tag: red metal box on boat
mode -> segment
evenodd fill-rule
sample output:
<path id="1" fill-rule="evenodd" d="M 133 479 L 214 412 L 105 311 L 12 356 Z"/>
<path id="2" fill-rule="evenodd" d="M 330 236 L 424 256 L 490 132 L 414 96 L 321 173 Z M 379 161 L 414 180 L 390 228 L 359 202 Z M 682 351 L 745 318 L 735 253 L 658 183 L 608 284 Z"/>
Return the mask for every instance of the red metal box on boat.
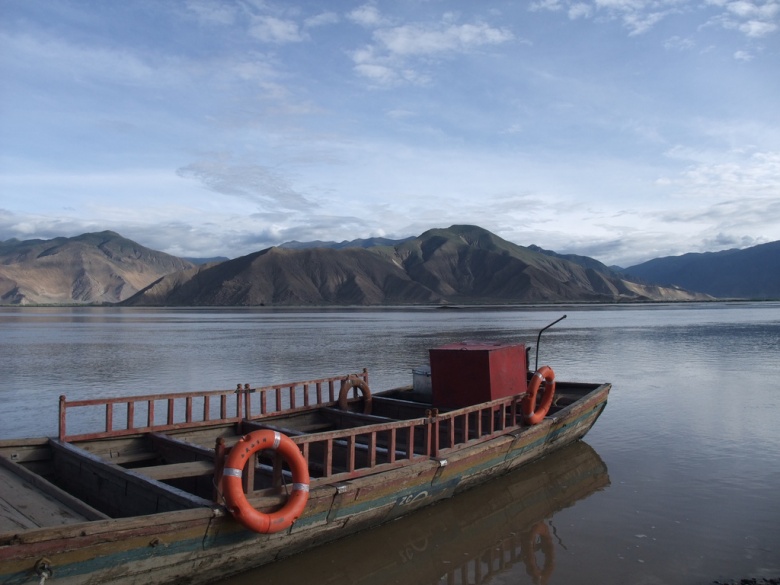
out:
<path id="1" fill-rule="evenodd" d="M 524 344 L 504 344 L 484 342 L 459 342 L 430 350 L 431 379 L 433 403 L 434 407 L 458 408 L 506 397 L 525 392 L 527 388 L 526 369 L 526 354 Z"/>

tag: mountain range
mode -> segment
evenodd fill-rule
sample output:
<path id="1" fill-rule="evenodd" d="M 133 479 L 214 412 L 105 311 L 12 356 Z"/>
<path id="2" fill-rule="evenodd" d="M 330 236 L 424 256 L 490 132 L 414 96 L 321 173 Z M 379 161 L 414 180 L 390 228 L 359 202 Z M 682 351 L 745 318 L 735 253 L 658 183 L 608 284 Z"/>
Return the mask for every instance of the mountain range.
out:
<path id="1" fill-rule="evenodd" d="M 275 247 L 229 261 L 166 276 L 123 303 L 129 305 L 274 306 L 449 304 L 497 304 L 575 301 L 656 300 L 680 300 L 703 299 L 707 296 L 674 289 L 633 283 L 566 260 L 549 256 L 509 242 L 477 226 L 460 225 L 444 229 L 432 229 L 417 237 L 397 242 L 384 240 L 365 248 L 363 242 L 335 247 L 319 243 L 314 247 L 298 244 L 295 248 Z"/>
<path id="2" fill-rule="evenodd" d="M 341 242 L 292 242 L 230 260 L 191 261 L 151 250 L 112 232 L 91 233 L 72 238 L 0 242 L 0 303 L 9 305 L 111 303 L 136 306 L 329 306 L 501 304 L 559 302 L 679 301 L 708 300 L 720 295 L 707 292 L 704 282 L 668 277 L 663 268 L 685 257 L 661 259 L 622 270 L 583 256 L 563 255 L 534 246 L 524 247 L 507 241 L 477 226 L 457 225 L 449 228 L 429 230 L 417 237 L 398 240 L 375 238 Z M 777 279 L 761 279 L 760 297 L 780 297 Z M 780 242 L 757 255 L 757 261 L 778 265 Z M 723 255 L 730 261 L 741 253 L 756 254 L 750 249 Z M 747 288 L 740 297 L 755 297 Z M 697 273 L 689 267 L 681 274 Z"/>
<path id="3" fill-rule="evenodd" d="M 736 249 L 707 253 L 690 253 L 679 256 L 654 259 L 625 269 L 624 274 L 631 279 L 658 283 L 667 286 L 677 286 L 703 292 L 718 298 L 742 298 L 763 299 L 780 298 L 780 240 L 740 250 Z"/>
<path id="4" fill-rule="evenodd" d="M 0 242 L 0 304 L 24 305 L 31 304 L 60 304 L 117 302 L 128 298 L 164 275 L 191 268 L 193 263 L 164 253 L 152 250 L 110 231 L 83 234 L 72 238 L 61 237 L 48 240 L 37 239 L 22 241 L 15 239 Z"/>

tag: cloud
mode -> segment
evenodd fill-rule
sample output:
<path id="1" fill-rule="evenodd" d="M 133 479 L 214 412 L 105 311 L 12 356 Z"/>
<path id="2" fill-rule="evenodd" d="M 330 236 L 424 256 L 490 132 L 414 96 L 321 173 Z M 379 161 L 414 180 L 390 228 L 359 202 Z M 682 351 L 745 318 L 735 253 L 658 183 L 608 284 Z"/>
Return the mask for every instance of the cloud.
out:
<path id="1" fill-rule="evenodd" d="M 52 218 L 41 215 L 34 215 L 30 214 L 20 215 L 0 208 L 0 242 L 14 238 L 21 240 L 32 239 L 51 239 L 64 236 L 68 237 L 78 235 L 90 231 L 100 231 L 106 229 L 103 222 L 87 222 L 83 220 L 67 218 Z"/>
<path id="2" fill-rule="evenodd" d="M 723 153 L 700 151 L 677 147 L 668 153 L 671 157 L 691 163 L 675 177 L 662 179 L 661 186 L 668 187 L 671 195 L 664 210 L 653 212 L 648 216 L 648 223 L 664 226 L 673 236 L 678 253 L 754 245 L 777 239 L 775 226 L 780 225 L 780 199 L 776 196 L 780 189 L 780 152 L 739 150 Z"/>
<path id="3" fill-rule="evenodd" d="M 706 5 L 720 9 L 720 12 L 711 18 L 708 23 L 716 25 L 728 30 L 737 30 L 751 39 L 756 39 L 764 37 L 777 31 L 780 23 L 780 2 L 773 0 L 758 1 L 754 2 L 746 0 L 706 0 Z"/>
<path id="4" fill-rule="evenodd" d="M 208 0 L 188 0 L 186 4 L 187 9 L 194 13 L 198 19 L 202 24 L 219 25 L 232 25 L 236 17 L 236 11 L 229 5 Z"/>
<path id="5" fill-rule="evenodd" d="M 364 26 L 377 26 L 373 33 L 373 43 L 354 50 L 350 53 L 357 74 L 383 86 L 389 86 L 404 83 L 423 85 L 430 82 L 431 76 L 419 68 L 430 66 L 431 60 L 457 54 L 465 54 L 486 46 L 494 46 L 512 41 L 515 37 L 511 30 L 501 27 L 495 27 L 483 22 L 467 23 L 460 24 L 454 21 L 454 16 L 446 13 L 439 22 L 413 23 L 396 26 L 383 26 L 384 21 L 374 5 L 367 5 L 361 8 L 358 16 L 352 14 L 351 19 Z"/>
<path id="6" fill-rule="evenodd" d="M 744 248 L 758 245 L 765 242 L 750 236 L 735 236 L 731 234 L 726 234 L 721 232 L 710 238 L 704 240 L 703 245 L 704 249 L 713 250 L 719 250 L 735 248 Z"/>
<path id="7" fill-rule="evenodd" d="M 454 24 L 433 27 L 422 24 L 417 23 L 375 31 L 374 36 L 388 52 L 399 56 L 424 55 L 452 52 L 464 53 L 474 48 L 486 45 L 494 45 L 504 43 L 513 39 L 514 35 L 508 29 L 492 27 L 484 23 L 458 25 Z"/>
<path id="8" fill-rule="evenodd" d="M 0 30 L 0 66 L 5 74 L 23 84 L 23 92 L 35 87 L 38 98 L 15 106 L 31 115 L 35 106 L 41 108 L 41 117 L 32 121 L 42 128 L 48 119 L 58 118 L 53 126 L 64 133 L 67 125 L 86 127 L 107 130 L 106 119 L 115 121 L 115 131 L 122 122 L 127 130 L 135 126 L 137 140 L 148 132 L 154 116 L 182 122 L 180 126 L 168 128 L 168 134 L 173 139 L 199 126 L 193 118 L 224 128 L 264 122 L 277 124 L 288 116 L 299 116 L 317 110 L 307 95 L 302 98 L 294 91 L 289 70 L 283 69 L 277 56 L 264 54 L 252 48 L 231 53 L 187 54 L 160 51 L 148 46 L 126 46 L 102 43 L 96 38 L 88 43 L 52 36 L 40 31 L 35 33 L 8 33 Z M 56 94 L 56 107 L 41 106 L 42 98 L 53 99 Z"/>
<path id="9" fill-rule="evenodd" d="M 169 75 L 159 75 L 160 70 L 167 70 L 175 80 L 177 67 L 172 58 L 162 63 L 154 63 L 152 59 L 129 51 L 99 46 L 92 46 L 68 42 L 52 36 L 0 33 L 0 43 L 3 47 L 2 58 L 4 65 L 10 68 L 23 68 L 40 76 L 44 71 L 49 76 L 57 76 L 82 82 L 96 78 L 125 85 L 148 84 L 163 85 L 171 82 Z"/>
<path id="10" fill-rule="evenodd" d="M 726 245 L 778 235 L 778 128 L 772 115 L 772 57 L 779 14 L 776 0 L 539 0 L 530 9 L 553 14 L 525 13 L 526 5 L 461 4 L 459 14 L 445 13 L 444 2 L 360 2 L 338 5 L 293 4 L 263 0 L 184 0 L 174 8 L 104 11 L 71 8 L 79 17 L 65 19 L 22 2 L 0 28 L 0 59 L 12 109 L 3 119 L 6 141 L 2 202 L 18 232 L 50 236 L 111 229 L 157 249 L 199 255 L 242 253 L 288 239 L 365 237 L 385 231 L 400 237 L 455 223 L 476 223 L 520 244 L 535 243 L 556 251 L 587 253 L 610 261 L 692 251 L 704 241 Z M 553 18 L 570 32 L 563 45 L 542 41 Z M 603 43 L 590 44 L 595 26 L 614 28 Z M 518 52 L 524 37 L 538 38 L 535 51 Z M 626 63 L 643 61 L 636 75 L 626 75 Z M 371 89 L 412 86 L 413 91 L 367 92 Z M 662 155 L 667 145 L 683 141 L 692 148 L 677 147 Z M 686 221 L 666 222 L 659 209 Z M 212 151 L 250 153 L 245 155 L 195 154 Z M 363 83 L 344 83 L 345 70 Z M 628 35 L 648 35 L 640 44 Z"/>
<path id="11" fill-rule="evenodd" d="M 386 87 L 407 83 L 414 85 L 425 85 L 430 82 L 430 77 L 412 67 L 404 66 L 402 62 L 387 56 L 378 56 L 372 47 L 368 46 L 353 52 L 352 57 L 354 64 L 354 71 L 361 76 L 370 80 L 376 85 Z"/>
<path id="12" fill-rule="evenodd" d="M 571 5 L 568 10 L 568 15 L 571 20 L 575 20 L 579 18 L 587 18 L 591 16 L 593 9 L 589 4 L 582 2 L 578 2 Z"/>
<path id="13" fill-rule="evenodd" d="M 665 41 L 663 45 L 665 49 L 670 50 L 685 51 L 695 48 L 695 42 L 689 38 L 685 38 L 677 36 L 673 36 Z"/>
<path id="14" fill-rule="evenodd" d="M 712 160 L 705 154 L 687 152 L 683 149 L 672 149 L 669 156 L 678 156 L 698 159 L 675 179 L 666 180 L 666 184 L 675 186 L 682 197 L 694 196 L 710 199 L 736 199 L 753 197 L 759 199 L 776 199 L 780 189 L 780 152 L 757 152 L 747 153 L 740 151 L 733 151 L 727 155 L 719 155 L 716 160 Z"/>
<path id="15" fill-rule="evenodd" d="M 337 13 L 331 12 L 324 12 L 315 16 L 306 18 L 303 25 L 307 28 L 315 28 L 338 23 L 340 19 Z"/>
<path id="16" fill-rule="evenodd" d="M 292 43 L 304 41 L 308 38 L 306 34 L 302 32 L 298 24 L 291 20 L 285 20 L 271 16 L 255 16 L 249 29 L 249 34 L 253 37 L 261 41 L 269 43 L 280 44 Z"/>
<path id="17" fill-rule="evenodd" d="M 259 53 L 249 52 L 229 57 L 214 56 L 206 59 L 183 57 L 169 53 L 161 54 L 139 48 L 118 48 L 106 45 L 78 43 L 43 34 L 35 36 L 28 34 L 11 34 L 0 32 L 0 43 L 3 47 L 0 56 L 4 69 L 18 69 L 27 75 L 61 82 L 60 93 L 64 84 L 86 86 L 99 85 L 101 90 L 110 85 L 132 88 L 149 88 L 170 89 L 175 91 L 184 90 L 207 79 L 212 84 L 234 80 L 243 81 L 267 80 L 278 75 L 269 59 Z"/>
<path id="18" fill-rule="evenodd" d="M 724 7 L 730 12 L 741 18 L 748 19 L 771 20 L 777 16 L 780 11 L 780 5 L 776 2 L 767 2 L 763 4 L 757 4 L 744 0 L 738 0 L 731 2 L 727 2 Z"/>
<path id="19" fill-rule="evenodd" d="M 646 33 L 649 30 L 669 14 L 669 12 L 652 12 L 647 14 L 637 13 L 631 13 L 623 15 L 623 21 L 625 26 L 630 29 L 630 36 Z"/>
<path id="20" fill-rule="evenodd" d="M 719 13 L 711 17 L 708 22 L 718 24 L 724 28 L 738 31 L 751 38 L 761 38 L 778 30 L 778 17 L 780 13 L 780 3 L 776 0 L 753 1 L 745 0 L 706 0 L 702 1 L 656 0 L 594 0 L 587 2 L 580 0 L 538 0 L 530 4 L 529 9 L 533 11 L 566 11 L 570 19 L 593 18 L 595 22 L 620 21 L 629 31 L 629 35 L 640 35 L 650 30 L 663 20 L 673 16 L 698 12 L 703 14 L 706 9 L 720 9 Z"/>
<path id="21" fill-rule="evenodd" d="M 562 10 L 564 7 L 564 3 L 560 0 L 540 0 L 533 2 L 529 5 L 529 10 L 534 11 L 541 11 L 545 10 L 554 12 Z"/>
<path id="22" fill-rule="evenodd" d="M 774 23 L 770 22 L 754 20 L 749 20 L 749 21 L 739 24 L 738 29 L 749 37 L 756 38 L 762 37 L 774 32 L 778 29 L 778 25 Z"/>
<path id="23" fill-rule="evenodd" d="M 678 12 L 677 2 L 673 0 L 594 0 L 590 2 L 585 2 L 581 0 L 540 0 L 529 5 L 531 11 L 560 11 L 565 10 L 570 19 L 591 18 L 598 16 L 601 21 L 621 21 L 629 31 L 629 35 L 637 35 L 645 33 L 669 15 Z"/>
<path id="24" fill-rule="evenodd" d="M 371 2 L 363 5 L 351 11 L 347 15 L 348 19 L 366 28 L 374 28 L 388 24 L 389 21 L 382 16 L 375 3 Z"/>
<path id="25" fill-rule="evenodd" d="M 315 205 L 292 188 L 288 180 L 276 171 L 257 164 L 233 164 L 228 155 L 217 155 L 209 159 L 197 162 L 178 169 L 176 174 L 183 178 L 191 178 L 199 181 L 209 190 L 226 195 L 239 197 L 252 202 L 264 209 L 270 204 L 273 208 L 294 209 L 305 209 Z"/>
<path id="26" fill-rule="evenodd" d="M 308 36 L 303 29 L 311 29 L 330 25 L 338 23 L 340 19 L 337 13 L 330 11 L 326 11 L 305 18 L 300 25 L 293 19 L 279 17 L 286 11 L 279 9 L 275 10 L 269 5 L 258 4 L 253 6 L 249 4 L 243 6 L 219 3 L 207 0 L 188 0 L 186 6 L 189 11 L 193 13 L 201 24 L 210 25 L 232 25 L 241 19 L 248 21 L 248 34 L 252 37 L 263 42 L 278 44 L 295 43 L 308 40 Z M 275 15 L 268 14 L 273 11 Z"/>

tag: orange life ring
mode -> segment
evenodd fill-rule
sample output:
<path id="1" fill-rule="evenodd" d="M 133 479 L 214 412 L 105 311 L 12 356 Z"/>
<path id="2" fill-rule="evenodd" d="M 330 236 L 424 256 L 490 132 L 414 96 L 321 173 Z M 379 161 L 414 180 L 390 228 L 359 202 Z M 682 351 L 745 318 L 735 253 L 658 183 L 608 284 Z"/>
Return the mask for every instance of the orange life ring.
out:
<path id="1" fill-rule="evenodd" d="M 372 402 L 371 393 L 368 385 L 360 376 L 350 375 L 343 381 L 340 389 L 338 401 L 340 410 L 348 410 L 348 393 L 353 388 L 358 388 L 362 393 L 364 401 L 363 414 L 370 414 L 372 409 Z"/>
<path id="2" fill-rule="evenodd" d="M 555 375 L 553 370 L 548 366 L 543 366 L 533 374 L 529 385 L 526 397 L 521 401 L 521 407 L 524 420 L 527 424 L 534 425 L 542 421 L 548 412 L 553 401 L 555 390 Z M 537 393 L 543 381 L 545 385 L 545 388 L 538 408 L 536 403 Z"/>
<path id="3" fill-rule="evenodd" d="M 551 576 L 554 569 L 554 561 L 555 553 L 554 544 L 547 525 L 542 521 L 535 524 L 524 536 L 521 552 L 521 559 L 525 565 L 527 574 L 533 578 L 535 582 L 545 585 L 549 582 Z M 536 552 L 540 549 L 544 556 L 544 565 L 540 568 L 537 561 Z"/>
<path id="4" fill-rule="evenodd" d="M 279 432 L 268 430 L 257 430 L 241 438 L 228 454 L 223 473 L 223 492 L 229 511 L 245 527 L 256 532 L 266 534 L 278 532 L 289 528 L 299 517 L 305 508 L 309 495 L 309 483 L 310 479 L 307 463 L 297 445 L 287 436 Z M 252 507 L 249 503 L 243 489 L 242 480 L 243 471 L 253 454 L 262 450 L 273 450 L 280 454 L 291 469 L 293 481 L 292 491 L 285 504 L 280 510 L 269 513 L 263 513 Z"/>

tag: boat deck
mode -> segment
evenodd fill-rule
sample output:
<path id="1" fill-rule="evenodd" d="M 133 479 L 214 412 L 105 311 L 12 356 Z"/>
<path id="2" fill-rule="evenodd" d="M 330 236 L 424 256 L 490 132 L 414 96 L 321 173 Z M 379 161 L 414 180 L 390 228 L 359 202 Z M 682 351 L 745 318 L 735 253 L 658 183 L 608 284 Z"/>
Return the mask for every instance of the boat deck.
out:
<path id="1" fill-rule="evenodd" d="M 77 511 L 67 506 L 45 493 L 38 491 L 34 485 L 4 467 L 0 467 L 0 533 L 20 530 L 82 522 L 88 519 Z"/>
<path id="2" fill-rule="evenodd" d="M 58 526 L 108 518 L 109 517 L 51 483 L 43 476 L 22 465 L 20 458 L 29 466 L 35 469 L 42 457 L 49 456 L 45 441 L 26 442 L 10 456 L 0 450 L 0 534 L 29 529 Z"/>
<path id="3" fill-rule="evenodd" d="M 221 502 L 221 467 L 227 452 L 243 435 L 262 429 L 280 431 L 300 446 L 309 468 L 312 489 L 427 460 L 446 458 L 450 452 L 526 428 L 519 418 L 519 395 L 464 408 L 440 411 L 421 401 L 411 387 L 374 394 L 371 414 L 362 413 L 362 400 L 353 395 L 346 410 L 337 407 L 333 385 L 340 377 L 277 387 L 183 396 L 187 407 L 177 410 L 175 401 L 183 398 L 169 395 L 73 402 L 62 401 L 60 437 L 21 442 L 0 441 L 0 533 L 6 536 L 20 530 L 213 506 Z M 277 495 L 293 479 L 279 456 L 257 456 L 252 466 L 255 472 L 244 477 L 246 491 L 258 497 Z M 96 408 L 105 413 L 103 431 L 68 436 L 65 431 L 65 410 Z M 598 384 L 562 384 L 550 416 L 597 388 Z M 232 413 L 225 407 L 230 398 L 238 404 Z M 212 413 L 211 402 L 219 404 L 219 412 Z M 249 398 L 258 397 L 254 412 Z M 312 397 L 300 392 L 312 387 Z M 123 415 L 120 424 L 115 420 L 119 412 Z M 157 415 L 161 403 L 164 416 Z"/>

